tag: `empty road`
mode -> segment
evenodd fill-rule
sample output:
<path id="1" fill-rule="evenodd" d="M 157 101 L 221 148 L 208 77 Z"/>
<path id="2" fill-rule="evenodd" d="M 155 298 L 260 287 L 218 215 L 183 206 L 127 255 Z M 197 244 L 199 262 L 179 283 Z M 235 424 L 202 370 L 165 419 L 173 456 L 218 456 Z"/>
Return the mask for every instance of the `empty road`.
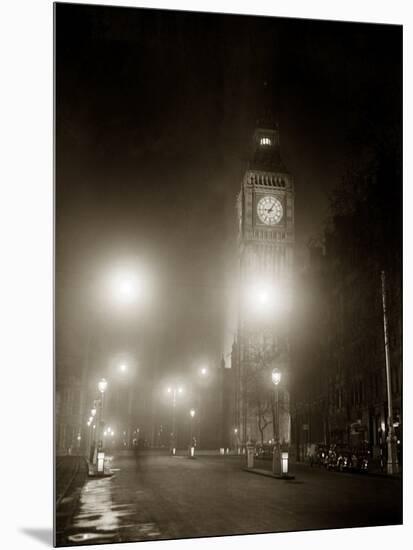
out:
<path id="1" fill-rule="evenodd" d="M 57 545 L 147 540 L 300 530 L 397 524 L 402 522 L 401 481 L 377 477 L 329 472 L 299 464 L 294 467 L 295 480 L 277 480 L 243 471 L 241 457 L 202 456 L 192 459 L 158 454 L 143 453 L 138 456 L 114 456 L 112 463 L 114 473 L 111 478 L 97 479 L 89 478 L 82 488 L 67 498 L 64 504 L 74 511 L 59 523 L 58 516 Z"/>

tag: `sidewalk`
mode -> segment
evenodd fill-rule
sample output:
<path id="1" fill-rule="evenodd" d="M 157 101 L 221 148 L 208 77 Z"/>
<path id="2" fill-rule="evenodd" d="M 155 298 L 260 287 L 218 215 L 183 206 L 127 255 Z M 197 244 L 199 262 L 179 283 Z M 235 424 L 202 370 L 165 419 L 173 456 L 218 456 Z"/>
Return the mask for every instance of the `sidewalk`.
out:
<path id="1" fill-rule="evenodd" d="M 345 474 L 349 474 L 362 476 L 377 477 L 391 479 L 402 479 L 402 471 L 396 474 L 388 474 L 382 471 L 379 463 L 375 461 L 369 464 L 369 468 L 367 472 L 340 472 L 336 470 L 327 470 L 321 465 L 315 465 L 311 466 L 308 462 L 301 462 L 291 461 L 289 464 L 289 472 L 294 472 L 298 469 L 304 468 L 311 471 L 312 469 L 321 472 L 326 471 Z M 246 470 L 250 471 L 254 470 L 254 473 L 262 472 L 261 475 L 272 476 L 272 464 L 271 460 L 263 459 L 255 459 L 253 469 L 243 468 Z"/>

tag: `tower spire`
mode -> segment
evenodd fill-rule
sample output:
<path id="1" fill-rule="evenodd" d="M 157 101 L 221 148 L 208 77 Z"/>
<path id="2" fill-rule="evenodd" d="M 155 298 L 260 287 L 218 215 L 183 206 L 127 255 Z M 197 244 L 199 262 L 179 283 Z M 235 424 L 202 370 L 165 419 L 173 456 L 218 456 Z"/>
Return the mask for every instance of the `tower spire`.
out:
<path id="1" fill-rule="evenodd" d="M 258 115 L 256 122 L 256 127 L 271 129 L 278 129 L 278 122 L 275 110 L 274 101 L 274 86 L 270 78 L 266 77 L 263 81 L 259 97 L 259 108 L 257 109 Z"/>
<path id="2" fill-rule="evenodd" d="M 275 86 L 271 77 L 267 77 L 262 81 L 262 85 L 258 94 L 258 102 L 256 126 L 253 138 L 253 149 L 249 164 L 249 168 L 253 170 L 287 172 L 286 168 L 282 161 L 280 153 L 280 137 L 279 128 L 275 106 Z"/>

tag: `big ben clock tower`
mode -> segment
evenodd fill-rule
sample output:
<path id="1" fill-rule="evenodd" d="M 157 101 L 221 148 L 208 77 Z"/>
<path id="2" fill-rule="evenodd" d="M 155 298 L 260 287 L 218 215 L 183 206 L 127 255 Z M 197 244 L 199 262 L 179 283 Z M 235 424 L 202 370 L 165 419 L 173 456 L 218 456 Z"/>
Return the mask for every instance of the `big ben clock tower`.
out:
<path id="1" fill-rule="evenodd" d="M 280 152 L 280 136 L 277 124 L 267 122 L 259 125 L 254 132 L 251 157 L 242 181 L 237 203 L 239 225 L 238 240 L 240 292 L 237 338 L 237 380 L 235 421 L 241 442 L 245 444 L 247 440 L 270 441 L 276 439 L 287 444 L 290 440 L 290 421 L 288 384 L 290 359 L 289 344 L 289 314 L 291 306 L 291 288 L 293 264 L 294 230 L 294 188 L 293 179 L 282 162 Z M 275 369 L 281 373 L 282 382 L 277 390 L 277 411 L 274 404 L 274 387 L 271 382 L 271 372 Z"/>

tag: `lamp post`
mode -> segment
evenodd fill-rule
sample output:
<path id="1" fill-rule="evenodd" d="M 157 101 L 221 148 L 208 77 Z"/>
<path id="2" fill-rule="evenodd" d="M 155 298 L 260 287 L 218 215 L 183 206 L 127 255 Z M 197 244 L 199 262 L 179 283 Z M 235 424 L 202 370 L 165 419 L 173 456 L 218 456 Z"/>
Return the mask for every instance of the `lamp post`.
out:
<path id="1" fill-rule="evenodd" d="M 96 406 L 96 401 L 94 401 L 93 407 L 90 412 L 91 412 L 91 417 L 90 415 L 88 423 L 89 431 L 89 462 L 93 462 L 95 448 L 96 444 L 95 440 L 94 423 L 97 411 Z"/>
<path id="2" fill-rule="evenodd" d="M 101 395 L 99 402 L 99 410 L 98 431 L 97 438 L 98 442 L 97 447 L 97 453 L 96 460 L 98 471 L 103 470 L 103 461 L 101 464 L 99 461 L 99 453 L 103 453 L 103 433 L 104 422 L 103 418 L 104 404 L 104 394 L 107 388 L 107 383 L 106 379 L 102 378 L 98 384 L 98 389 Z"/>
<path id="3" fill-rule="evenodd" d="M 176 404 L 177 400 L 176 399 L 178 394 L 182 394 L 184 389 L 180 386 L 167 387 L 167 393 L 172 395 L 172 421 L 171 444 L 171 454 L 175 455 L 177 442 L 176 433 Z"/>
<path id="4" fill-rule="evenodd" d="M 194 447 L 193 436 L 193 420 L 195 416 L 196 412 L 195 409 L 191 409 L 189 413 L 190 415 L 190 437 L 189 450 L 189 454 L 190 458 L 194 458 L 195 446 Z"/>
<path id="5" fill-rule="evenodd" d="M 198 416 L 198 448 L 200 447 L 201 437 L 201 420 L 204 416 L 203 415 L 203 397 L 204 389 L 202 386 L 202 380 L 207 380 L 209 376 L 209 370 L 207 366 L 202 366 L 199 370 L 199 377 L 201 378 L 201 382 L 199 385 L 199 393 Z"/>
<path id="6" fill-rule="evenodd" d="M 392 387 L 390 361 L 388 329 L 387 308 L 385 271 L 381 271 L 382 295 L 383 323 L 384 334 L 385 354 L 387 399 L 388 403 L 388 424 L 387 447 L 387 474 L 393 474 L 398 473 L 399 469 L 397 454 L 396 436 L 395 435 L 393 418 Z"/>
<path id="7" fill-rule="evenodd" d="M 282 376 L 280 371 L 275 367 L 272 371 L 271 378 L 275 388 L 275 392 L 274 396 L 275 402 L 273 408 L 273 432 L 274 442 L 273 453 L 272 468 L 273 474 L 280 475 L 281 473 L 281 459 L 280 452 L 279 429 L 279 385 L 281 381 Z"/>
<path id="8" fill-rule="evenodd" d="M 238 441 L 238 428 L 234 428 L 233 432 L 234 432 L 235 447 L 235 451 L 238 455 L 239 448 Z"/>

